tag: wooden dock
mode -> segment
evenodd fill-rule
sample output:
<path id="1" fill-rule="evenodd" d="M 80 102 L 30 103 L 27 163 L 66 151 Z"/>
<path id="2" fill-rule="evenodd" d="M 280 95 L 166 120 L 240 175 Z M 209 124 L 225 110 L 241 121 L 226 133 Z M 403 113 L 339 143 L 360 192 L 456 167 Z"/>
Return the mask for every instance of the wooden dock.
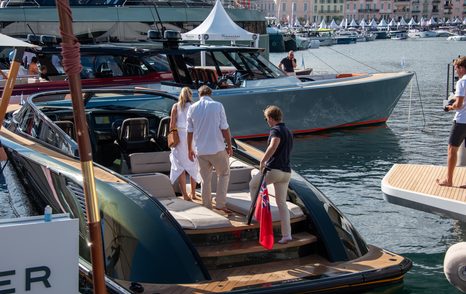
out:
<path id="1" fill-rule="evenodd" d="M 463 221 L 466 221 L 466 189 L 459 186 L 466 184 L 466 167 L 456 167 L 452 187 L 446 187 L 440 186 L 436 183 L 436 179 L 445 179 L 447 170 L 446 166 L 423 165 L 417 164 L 395 164 L 382 180 L 381 187 L 387 201 L 399 205 L 415 209 L 438 214 L 451 218 Z"/>

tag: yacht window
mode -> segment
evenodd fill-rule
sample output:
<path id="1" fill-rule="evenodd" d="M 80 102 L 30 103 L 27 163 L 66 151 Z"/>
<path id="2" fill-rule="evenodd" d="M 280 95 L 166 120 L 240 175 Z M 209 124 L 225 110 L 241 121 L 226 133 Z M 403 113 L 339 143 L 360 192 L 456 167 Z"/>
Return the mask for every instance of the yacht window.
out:
<path id="1" fill-rule="evenodd" d="M 144 57 L 143 59 L 146 64 L 153 70 L 159 72 L 161 72 L 170 71 L 170 67 L 167 58 L 164 54 L 155 54 L 153 55 Z M 147 65 L 142 64 L 141 67 L 143 69 L 148 70 L 146 66 Z"/>
<path id="2" fill-rule="evenodd" d="M 122 63 L 121 57 L 119 56 L 103 55 L 105 56 L 97 56 L 94 63 L 95 67 L 94 69 L 96 74 L 96 77 L 110 77 L 114 77 L 123 76 Z"/>

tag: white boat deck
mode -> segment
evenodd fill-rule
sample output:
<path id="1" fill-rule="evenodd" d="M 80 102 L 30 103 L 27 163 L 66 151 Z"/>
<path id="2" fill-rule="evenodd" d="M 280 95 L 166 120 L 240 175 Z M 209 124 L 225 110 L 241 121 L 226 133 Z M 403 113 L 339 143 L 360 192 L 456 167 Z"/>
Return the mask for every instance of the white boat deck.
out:
<path id="1" fill-rule="evenodd" d="M 443 179 L 446 175 L 446 166 L 423 165 L 417 164 L 395 164 L 382 180 L 381 187 L 385 199 L 391 203 L 411 208 L 441 215 L 466 222 L 466 189 L 459 186 L 466 184 L 466 167 L 456 167 L 452 187 L 444 187 L 440 186 L 436 183 L 436 179 Z"/>

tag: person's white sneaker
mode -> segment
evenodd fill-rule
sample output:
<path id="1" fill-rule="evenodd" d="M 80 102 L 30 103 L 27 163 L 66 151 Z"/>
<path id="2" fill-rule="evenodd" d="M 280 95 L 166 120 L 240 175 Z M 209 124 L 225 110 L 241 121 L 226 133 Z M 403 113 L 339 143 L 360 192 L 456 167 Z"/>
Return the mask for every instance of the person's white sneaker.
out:
<path id="1" fill-rule="evenodd" d="M 280 244 L 285 244 L 292 240 L 292 237 L 290 236 L 284 236 L 286 237 L 282 237 L 282 239 L 277 242 Z"/>

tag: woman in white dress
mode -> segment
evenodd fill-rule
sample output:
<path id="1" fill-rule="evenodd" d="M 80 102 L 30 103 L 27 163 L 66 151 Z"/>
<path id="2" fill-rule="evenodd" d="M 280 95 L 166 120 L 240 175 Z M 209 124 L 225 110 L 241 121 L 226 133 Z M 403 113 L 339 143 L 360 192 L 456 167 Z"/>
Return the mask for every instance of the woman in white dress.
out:
<path id="1" fill-rule="evenodd" d="M 170 129 L 177 129 L 179 137 L 179 143 L 173 148 L 171 148 L 170 160 L 171 164 L 170 179 L 173 185 L 178 178 L 179 185 L 184 199 L 190 201 L 198 199 L 195 194 L 196 184 L 200 182 L 199 168 L 197 160 L 191 162 L 188 157 L 187 136 L 187 112 L 189 107 L 192 103 L 192 92 L 189 87 L 184 87 L 180 93 L 178 103 L 174 104 L 171 111 L 170 125 Z M 190 175 L 191 192 L 188 195 L 186 188 L 186 173 Z"/>

